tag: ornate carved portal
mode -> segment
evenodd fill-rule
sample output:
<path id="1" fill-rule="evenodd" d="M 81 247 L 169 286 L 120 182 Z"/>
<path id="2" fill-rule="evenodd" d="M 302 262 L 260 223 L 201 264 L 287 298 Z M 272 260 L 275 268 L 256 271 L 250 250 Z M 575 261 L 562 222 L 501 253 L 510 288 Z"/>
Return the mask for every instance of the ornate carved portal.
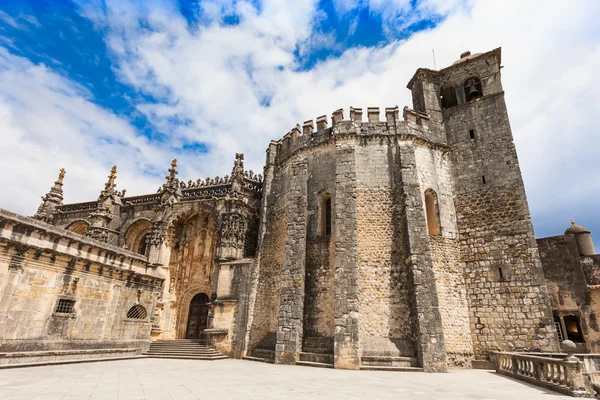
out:
<path id="1" fill-rule="evenodd" d="M 201 212 L 178 218 L 173 227 L 173 241 L 171 251 L 169 292 L 173 295 L 175 311 L 172 316 L 176 329 L 175 336 L 179 338 L 196 338 L 206 328 L 207 320 L 209 299 L 207 295 L 211 290 L 216 242 L 216 228 L 214 219 L 210 213 Z M 205 299 L 198 300 L 198 296 L 204 292 Z"/>
<path id="2" fill-rule="evenodd" d="M 208 296 L 204 293 L 199 293 L 194 296 L 190 303 L 189 310 L 188 321 L 186 331 L 186 338 L 191 339 L 200 338 L 203 332 L 207 327 L 209 306 L 208 304 L 209 300 Z"/>

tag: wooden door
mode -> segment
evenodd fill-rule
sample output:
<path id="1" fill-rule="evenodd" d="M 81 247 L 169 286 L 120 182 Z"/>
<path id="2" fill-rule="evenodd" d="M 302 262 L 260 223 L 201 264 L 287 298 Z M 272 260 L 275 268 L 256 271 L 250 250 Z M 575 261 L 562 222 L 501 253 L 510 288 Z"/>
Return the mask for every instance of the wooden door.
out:
<path id="1" fill-rule="evenodd" d="M 203 293 L 199 293 L 193 297 L 190 303 L 186 333 L 186 338 L 195 339 L 200 338 L 203 332 L 207 328 L 208 316 L 208 305 L 209 299 L 207 295 Z"/>

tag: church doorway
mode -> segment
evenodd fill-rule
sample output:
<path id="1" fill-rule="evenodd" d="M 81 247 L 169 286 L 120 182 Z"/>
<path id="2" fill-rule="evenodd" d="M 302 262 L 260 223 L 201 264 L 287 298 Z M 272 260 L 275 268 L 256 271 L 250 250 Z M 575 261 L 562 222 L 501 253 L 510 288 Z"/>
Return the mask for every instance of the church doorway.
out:
<path id="1" fill-rule="evenodd" d="M 197 293 L 192 299 L 190 303 L 187 326 L 186 333 L 186 338 L 191 339 L 195 339 L 200 338 L 203 331 L 207 328 L 208 314 L 208 305 L 209 299 L 207 295 L 203 293 Z"/>

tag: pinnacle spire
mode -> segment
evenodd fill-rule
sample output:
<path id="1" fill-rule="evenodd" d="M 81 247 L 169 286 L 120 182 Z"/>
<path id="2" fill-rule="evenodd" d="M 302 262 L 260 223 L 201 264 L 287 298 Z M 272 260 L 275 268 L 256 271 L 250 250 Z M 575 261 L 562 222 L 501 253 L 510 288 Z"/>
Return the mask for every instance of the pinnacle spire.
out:
<path id="1" fill-rule="evenodd" d="M 63 183 L 64 177 L 66 172 L 64 168 L 61 168 L 59 174 L 57 181 L 54 183 L 57 184 L 62 185 Z"/>
<path id="2" fill-rule="evenodd" d="M 242 153 L 236 153 L 236 158 L 234 162 L 234 166 L 232 170 L 232 177 L 238 174 L 243 174 L 244 170 L 244 154 Z"/>
<path id="3" fill-rule="evenodd" d="M 169 183 L 173 182 L 176 178 L 177 173 L 178 175 L 177 166 L 177 160 L 176 158 L 172 160 L 170 169 L 168 169 L 169 175 L 165 177 Z"/>
<path id="4" fill-rule="evenodd" d="M 116 165 L 114 165 L 111 170 L 109 177 L 108 175 L 108 180 L 105 186 L 104 192 L 112 192 L 113 189 L 117 186 L 115 182 L 116 178 L 117 169 Z"/>
<path id="5" fill-rule="evenodd" d="M 64 168 L 61 168 L 57 179 L 54 184 L 50 190 L 46 195 L 42 197 L 43 202 L 39 207 L 34 217 L 34 218 L 48 222 L 52 220 L 54 211 L 56 207 L 62 205 L 63 197 L 63 191 L 62 189 L 64 177 L 66 172 Z"/>

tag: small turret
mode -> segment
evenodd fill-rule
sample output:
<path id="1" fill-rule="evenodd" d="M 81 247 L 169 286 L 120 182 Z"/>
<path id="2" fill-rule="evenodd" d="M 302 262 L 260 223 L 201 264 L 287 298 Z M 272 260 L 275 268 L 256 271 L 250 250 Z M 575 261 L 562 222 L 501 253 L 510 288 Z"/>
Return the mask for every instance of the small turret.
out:
<path id="1" fill-rule="evenodd" d="M 169 174 L 164 178 L 167 180 L 158 191 L 162 192 L 161 202 L 161 206 L 166 206 L 171 205 L 179 200 L 183 196 L 179 182 L 179 179 L 175 176 L 178 174 L 177 167 L 177 159 L 173 159 L 171 163 L 171 168 L 168 169 Z"/>
<path id="2" fill-rule="evenodd" d="M 66 169 L 62 168 L 59 173 L 58 179 L 55 182 L 53 186 L 50 190 L 46 195 L 41 197 L 43 201 L 33 218 L 46 222 L 51 222 L 54 218 L 54 214 L 56 207 L 61 206 L 63 199 L 63 192 L 62 188 L 63 184 L 63 180 L 65 175 L 65 170 Z"/>
<path id="3" fill-rule="evenodd" d="M 89 214 L 88 218 L 90 222 L 90 226 L 86 232 L 86 236 L 105 242 L 109 243 L 115 239 L 114 234 L 110 232 L 109 226 L 115 217 L 120 214 L 120 207 L 122 203 L 121 199 L 124 195 L 124 191 L 119 193 L 116 189 L 117 169 L 116 165 L 112 167 L 106 183 L 98 198 L 97 207 L 94 211 Z"/>
<path id="4" fill-rule="evenodd" d="M 595 250 L 591 234 L 589 230 L 582 226 L 575 224 L 574 220 L 571 221 L 571 226 L 565 231 L 565 235 L 574 235 L 578 249 L 580 255 L 584 256 L 588 256 L 595 255 Z"/>

